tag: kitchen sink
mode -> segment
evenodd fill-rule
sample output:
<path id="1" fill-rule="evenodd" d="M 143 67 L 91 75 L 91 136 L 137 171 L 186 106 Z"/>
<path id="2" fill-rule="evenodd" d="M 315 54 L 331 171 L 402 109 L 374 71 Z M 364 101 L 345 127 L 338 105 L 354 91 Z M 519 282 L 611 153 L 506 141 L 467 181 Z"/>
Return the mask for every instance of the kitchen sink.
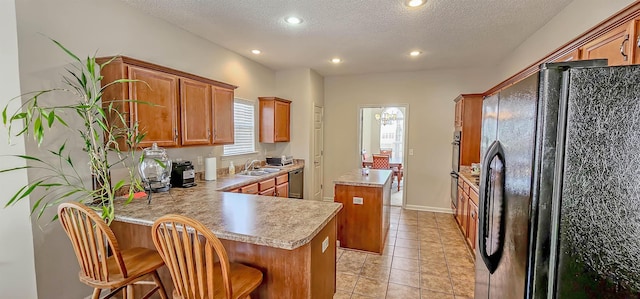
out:
<path id="1" fill-rule="evenodd" d="M 281 170 L 277 168 L 257 168 L 259 169 L 251 170 L 247 170 L 239 172 L 238 175 L 251 176 L 261 176 L 273 173 L 278 172 Z"/>
<path id="2" fill-rule="evenodd" d="M 261 170 L 256 170 L 246 171 L 246 170 L 238 173 L 238 175 L 251 176 L 260 176 L 269 174 L 270 172 L 265 171 Z"/>

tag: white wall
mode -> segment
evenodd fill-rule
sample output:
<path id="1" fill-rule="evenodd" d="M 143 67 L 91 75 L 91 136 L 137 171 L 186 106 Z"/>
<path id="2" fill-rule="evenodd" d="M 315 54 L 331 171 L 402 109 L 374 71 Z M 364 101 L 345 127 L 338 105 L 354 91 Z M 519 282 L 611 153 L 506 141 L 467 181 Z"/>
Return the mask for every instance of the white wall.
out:
<path id="1" fill-rule="evenodd" d="M 513 51 L 502 60 L 497 69 L 498 73 L 497 81 L 487 88 L 487 89 L 506 79 L 555 50 L 617 12 L 635 1 L 633 0 L 575 0 L 568 5 L 546 24 L 532 35 Z"/>
<path id="2" fill-rule="evenodd" d="M 17 204 L 8 208 L 3 208 L 10 196 L 28 182 L 26 171 L 17 171 L 10 173 L 0 174 L 0 190 L 3 190 L 4 197 L 0 202 L 0 239 L 2 243 L 0 247 L 0 293 L 2 298 L 37 298 L 32 231 L 30 218 L 29 199 L 25 198 Z M 15 0 L 1 0 L 0 5 L 0 39 L 2 43 L 0 50 L 0 109 L 4 108 L 10 100 L 20 94 L 20 84 L 18 64 L 18 43 L 17 38 Z M 10 145 L 6 138 L 8 132 L 4 126 L 0 126 L 0 155 L 25 155 L 24 138 L 13 138 Z M 2 169 L 23 166 L 25 161 L 3 157 L 0 164 Z M 19 100 L 14 100 L 10 106 L 10 111 L 17 109 L 20 104 Z M 21 130 L 16 127 L 14 133 Z"/>
<path id="3" fill-rule="evenodd" d="M 46 36 L 56 39 L 81 57 L 92 55 L 97 49 L 104 56 L 120 54 L 236 85 L 236 96 L 249 99 L 275 94 L 275 72 L 246 58 L 180 29 L 173 25 L 139 12 L 120 1 L 76 0 L 22 0 L 16 2 L 17 10 L 18 38 L 21 86 L 23 91 L 41 90 L 48 87 L 61 85 L 61 75 L 70 59 L 49 41 Z M 41 298 L 81 298 L 90 294 L 90 290 L 78 281 L 78 267 L 69 242 L 58 223 L 47 224 L 54 210 L 34 226 L 33 233 L 38 289 Z M 222 147 L 200 147 L 169 151 L 170 156 L 194 159 L 196 155 L 206 155 L 213 150 L 216 155 L 222 154 Z M 37 147 L 28 141 L 27 152 L 33 154 L 39 153 Z M 244 156 L 235 159 L 236 164 L 243 164 L 249 158 L 258 158 L 258 156 Z M 64 131 L 53 131 L 51 136 L 55 139 L 63 139 Z M 75 156 L 82 161 L 81 149 L 75 148 Z M 227 167 L 229 159 L 218 163 L 219 167 Z M 52 97 L 50 101 L 64 101 L 58 97 Z M 9 92 L 11 96 L 17 92 Z"/>
<path id="4" fill-rule="evenodd" d="M 407 179 L 404 184 L 407 195 L 407 205 L 436 211 L 450 209 L 450 163 L 454 108 L 453 99 L 461 93 L 472 93 L 484 89 L 494 80 L 487 69 L 463 69 L 459 70 L 447 70 L 393 73 L 332 77 L 325 78 L 325 172 L 324 181 L 326 197 L 333 197 L 333 180 L 348 170 L 360 167 L 360 159 L 358 145 L 359 105 L 380 105 L 409 104 L 409 118 L 407 148 L 414 149 L 414 155 L 406 157 L 405 175 Z"/>

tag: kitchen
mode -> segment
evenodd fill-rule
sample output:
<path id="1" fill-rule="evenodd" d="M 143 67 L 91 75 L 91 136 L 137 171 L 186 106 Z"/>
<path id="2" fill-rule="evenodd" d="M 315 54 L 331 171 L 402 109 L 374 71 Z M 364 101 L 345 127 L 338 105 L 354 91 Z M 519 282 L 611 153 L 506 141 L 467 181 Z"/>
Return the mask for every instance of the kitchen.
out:
<path id="1" fill-rule="evenodd" d="M 631 2 L 608 4 L 593 2 L 591 7 L 576 9 L 582 4 L 574 3 L 535 34 L 528 34 L 529 38 L 500 64 L 494 74 L 487 74 L 487 67 L 423 71 L 323 78 L 313 69 L 296 69 L 274 73 L 272 70 L 210 43 L 173 25 L 142 13 L 122 4 L 60 2 L 55 4 L 18 1 L 18 45 L 20 52 L 20 68 L 23 90 L 42 89 L 40 77 L 55 78 L 50 70 L 60 68 L 65 60 L 63 56 L 53 50 L 44 54 L 38 49 L 51 49 L 46 39 L 34 33 L 39 32 L 60 39 L 71 48 L 92 53 L 98 48 L 106 55 L 120 53 L 139 58 L 144 57 L 149 60 L 239 86 L 238 96 L 247 99 L 275 95 L 294 100 L 292 118 L 292 138 L 290 143 L 258 145 L 258 152 L 279 156 L 286 153 L 309 162 L 312 150 L 310 140 L 312 125 L 309 121 L 315 105 L 324 106 L 325 122 L 325 151 L 324 186 L 332 186 L 332 181 L 359 161 L 357 143 L 348 143 L 343 140 L 357 140 L 356 107 L 360 104 L 383 103 L 389 101 L 410 103 L 413 122 L 409 127 L 409 147 L 416 151 L 407 170 L 406 180 L 407 204 L 409 208 L 428 208 L 433 211 L 450 211 L 450 186 L 448 176 L 453 107 L 451 100 L 461 93 L 481 92 L 510 76 L 624 7 Z M 34 227 L 33 238 L 39 291 L 47 293 L 56 289 L 58 282 L 44 277 L 72 277 L 69 283 L 78 284 L 76 270 L 69 267 L 74 258 L 68 250 L 68 241 L 61 238 L 57 242 L 53 236 L 63 236 L 58 228 L 46 227 L 41 231 Z M 106 29 L 88 28 L 91 26 L 71 26 L 71 20 L 51 20 L 50 15 L 67 15 L 69 11 L 80 11 L 79 18 L 89 24 L 97 17 L 105 24 L 115 19 L 126 21 Z M 169 156 L 182 156 L 197 163 L 197 156 L 208 156 L 209 150 L 203 152 L 193 148 L 177 154 L 170 150 Z M 564 30 L 558 30 L 563 22 L 572 22 L 577 25 Z M 54 257 L 48 248 L 59 248 L 63 254 Z M 426 137 L 414 128 L 426 128 L 430 133 Z M 324 197 L 331 198 L 331 187 L 325 187 Z M 248 158 L 233 160 L 236 165 L 244 164 Z M 221 156 L 222 147 L 216 147 L 214 155 Z M 219 166 L 224 167 L 230 160 L 219 160 Z M 595 14 L 588 17 L 582 15 L 585 10 Z M 311 179 L 310 172 L 305 170 L 305 180 Z M 104 30 L 98 39 L 94 30 Z M 219 66 L 221 57 L 225 58 L 224 68 Z M 90 13 L 97 10 L 102 12 L 90 18 Z M 57 260 L 63 261 L 65 267 L 55 265 Z M 304 186 L 312 186 L 307 180 Z M 125 35 L 116 32 L 130 32 Z M 87 37 L 82 39 L 73 36 Z"/>

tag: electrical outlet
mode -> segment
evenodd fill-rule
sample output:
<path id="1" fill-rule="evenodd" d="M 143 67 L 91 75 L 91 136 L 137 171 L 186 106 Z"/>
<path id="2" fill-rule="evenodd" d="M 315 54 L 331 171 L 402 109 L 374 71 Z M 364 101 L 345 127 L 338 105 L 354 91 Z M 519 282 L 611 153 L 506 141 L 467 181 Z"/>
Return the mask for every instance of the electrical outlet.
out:
<path id="1" fill-rule="evenodd" d="M 361 197 L 353 197 L 353 204 L 355 204 L 362 205 L 363 203 L 363 198 Z"/>
<path id="2" fill-rule="evenodd" d="M 413 149 L 409 149 L 409 155 L 412 156 L 414 155 L 414 150 Z"/>
<path id="3" fill-rule="evenodd" d="M 328 236 L 323 240 L 322 245 L 322 252 L 324 253 L 328 247 L 329 245 L 329 240 Z"/>
<path id="4" fill-rule="evenodd" d="M 203 157 L 201 156 L 197 156 L 197 165 L 203 165 Z"/>

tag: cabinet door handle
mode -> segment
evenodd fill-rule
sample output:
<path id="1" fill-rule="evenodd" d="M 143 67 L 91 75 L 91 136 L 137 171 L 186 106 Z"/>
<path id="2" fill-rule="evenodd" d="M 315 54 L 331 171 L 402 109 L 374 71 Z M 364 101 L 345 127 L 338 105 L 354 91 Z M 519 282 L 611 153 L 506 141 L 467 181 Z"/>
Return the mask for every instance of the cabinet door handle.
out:
<path id="1" fill-rule="evenodd" d="M 210 138 L 211 137 L 211 133 L 210 129 L 207 129 L 207 138 Z"/>
<path id="2" fill-rule="evenodd" d="M 627 34 L 621 44 L 620 49 L 620 53 L 623 57 L 623 60 L 626 61 L 628 60 L 628 56 L 625 52 L 624 50 L 625 45 L 629 40 L 629 34 Z"/>
<path id="3" fill-rule="evenodd" d="M 639 49 L 640 47 L 640 35 L 638 35 L 637 42 L 636 40 L 637 46 Z"/>
<path id="4" fill-rule="evenodd" d="M 178 137 L 178 130 L 176 129 L 174 129 L 174 141 L 176 141 L 177 143 Z"/>

